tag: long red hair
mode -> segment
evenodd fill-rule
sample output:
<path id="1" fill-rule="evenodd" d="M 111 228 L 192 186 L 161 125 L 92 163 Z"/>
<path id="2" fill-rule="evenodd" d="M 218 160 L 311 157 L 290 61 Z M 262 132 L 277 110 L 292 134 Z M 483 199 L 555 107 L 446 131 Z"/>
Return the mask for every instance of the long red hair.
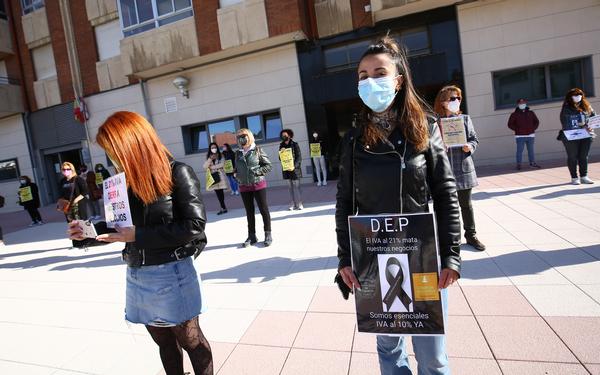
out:
<path id="1" fill-rule="evenodd" d="M 134 112 L 120 111 L 111 115 L 101 126 L 96 137 L 97 142 L 117 165 L 115 167 L 121 172 L 125 172 L 128 185 L 137 197 L 146 204 L 152 203 L 162 196 L 169 194 L 173 188 L 172 175 L 169 157 L 173 157 L 160 140 L 151 124 L 142 116 Z"/>

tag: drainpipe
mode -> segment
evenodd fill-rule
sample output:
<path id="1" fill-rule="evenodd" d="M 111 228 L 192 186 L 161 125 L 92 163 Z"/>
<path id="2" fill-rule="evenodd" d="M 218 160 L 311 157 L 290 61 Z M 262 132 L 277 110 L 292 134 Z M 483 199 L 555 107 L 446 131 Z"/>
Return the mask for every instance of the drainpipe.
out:
<path id="1" fill-rule="evenodd" d="M 141 79 L 139 79 L 139 82 L 141 90 L 142 97 L 143 99 L 144 109 L 146 113 L 146 117 L 149 122 L 154 126 L 153 121 L 152 114 L 150 110 L 150 106 L 147 93 L 147 80 Z"/>

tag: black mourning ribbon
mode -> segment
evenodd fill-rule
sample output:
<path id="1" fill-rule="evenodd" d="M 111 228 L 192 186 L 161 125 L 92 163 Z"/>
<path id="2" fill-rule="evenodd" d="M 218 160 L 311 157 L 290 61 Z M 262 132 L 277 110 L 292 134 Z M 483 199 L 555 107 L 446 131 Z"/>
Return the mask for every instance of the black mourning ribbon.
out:
<path id="1" fill-rule="evenodd" d="M 390 287 L 382 301 L 387 305 L 387 310 L 389 311 L 393 303 L 395 298 L 398 297 L 401 302 L 405 307 L 408 312 L 409 310 L 409 306 L 412 301 L 411 299 L 402 288 L 403 279 L 404 277 L 402 265 L 398 259 L 394 257 L 390 257 L 387 261 L 385 273 L 386 279 L 390 286 Z M 399 269 L 396 275 L 392 275 L 389 267 L 393 265 L 397 265 Z"/>

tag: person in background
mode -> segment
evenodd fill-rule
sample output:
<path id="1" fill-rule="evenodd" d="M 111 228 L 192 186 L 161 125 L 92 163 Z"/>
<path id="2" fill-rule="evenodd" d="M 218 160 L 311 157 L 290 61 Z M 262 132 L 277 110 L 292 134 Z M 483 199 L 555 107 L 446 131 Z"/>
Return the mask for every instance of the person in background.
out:
<path id="1" fill-rule="evenodd" d="M 103 197 L 103 191 L 101 187 L 97 185 L 96 173 L 90 171 L 86 175 L 86 181 L 89 195 L 88 206 L 90 210 L 90 219 L 95 220 L 99 220 L 101 217 L 102 210 L 100 206 L 100 201 Z"/>
<path id="2" fill-rule="evenodd" d="M 40 225 L 44 224 L 39 211 L 40 203 L 39 190 L 36 184 L 32 182 L 28 176 L 20 176 L 20 184 L 18 198 L 19 196 L 19 204 L 27 211 L 30 216 L 32 221 L 28 226 Z M 28 194 L 26 195 L 21 195 L 22 190 Z"/>
<path id="3" fill-rule="evenodd" d="M 514 131 L 516 142 L 516 169 L 521 170 L 522 155 L 525 145 L 527 148 L 529 165 L 534 168 L 541 168 L 535 161 L 534 143 L 535 139 L 535 132 L 540 124 L 536 114 L 528 107 L 526 98 L 520 98 L 517 102 L 517 107 L 514 112 L 510 115 L 508 122 L 508 128 Z"/>
<path id="4" fill-rule="evenodd" d="M 235 177 L 239 183 L 239 189 L 245 209 L 247 218 L 248 236 L 242 246 L 245 247 L 256 244 L 258 240 L 256 236 L 255 221 L 255 209 L 254 202 L 255 200 L 262 217 L 265 234 L 264 246 L 269 247 L 273 241 L 271 230 L 271 219 L 266 196 L 267 181 L 265 177 L 272 169 L 271 163 L 266 154 L 261 147 L 256 145 L 253 134 L 247 129 L 243 128 L 237 131 L 237 141 L 240 148 L 235 152 L 236 166 L 236 172 Z"/>
<path id="5" fill-rule="evenodd" d="M 84 220 L 92 219 L 91 215 L 92 211 L 90 195 L 89 188 L 84 196 L 83 194 L 83 199 L 79 202 L 80 210 L 80 218 Z M 79 167 L 79 177 L 83 179 L 87 183 L 88 169 L 87 165 L 84 164 Z"/>
<path id="6" fill-rule="evenodd" d="M 94 242 L 125 242 L 122 258 L 127 263 L 126 278 L 125 319 L 131 323 L 144 325 L 159 349 L 160 357 L 166 374 L 180 375 L 184 373 L 182 349 L 186 351 L 196 375 L 213 375 L 213 359 L 210 345 L 200 327 L 198 317 L 202 311 L 203 303 L 198 276 L 192 257 L 204 248 L 207 242 L 205 232 L 206 218 L 199 180 L 190 166 L 173 160 L 171 154 L 160 140 L 151 124 L 138 113 L 121 111 L 113 114 L 100 126 L 96 139 L 99 146 L 105 150 L 118 172 L 124 172 L 126 176 L 137 176 L 127 180 L 128 190 L 127 196 L 130 206 L 133 227 L 117 227 L 116 231 L 109 231 L 103 221 L 95 225 L 98 234 Z M 83 241 L 81 228 L 74 222 L 69 225 L 70 238 Z"/>
<path id="7" fill-rule="evenodd" d="M 70 202 L 70 209 L 65 215 L 67 222 L 71 222 L 72 220 L 87 219 L 87 213 L 85 205 L 81 204 L 85 197 L 88 193 L 87 188 L 87 182 L 77 174 L 76 170 L 73 164 L 69 162 L 64 162 L 61 168 L 61 172 L 63 176 L 59 184 L 60 198 Z"/>
<path id="8" fill-rule="evenodd" d="M 111 176 L 109 171 L 105 168 L 103 164 L 99 163 L 95 165 L 95 173 L 101 173 L 102 177 L 103 181 Z"/>
<path id="9" fill-rule="evenodd" d="M 463 223 L 464 233 L 466 242 L 478 251 L 483 251 L 487 247 L 477 238 L 474 214 L 471 197 L 472 190 L 478 183 L 472 155 L 475 151 L 479 142 L 471 118 L 466 114 L 462 114 L 460 108 L 462 97 L 462 92 L 460 88 L 454 85 L 450 85 L 442 88 L 437 95 L 434 104 L 434 110 L 439 117 L 462 117 L 466 128 L 466 135 L 467 143 L 461 147 L 452 147 L 447 150 L 454 175 L 456 179 L 456 185 Z"/>
<path id="10" fill-rule="evenodd" d="M 239 195 L 239 189 L 238 184 L 234 176 L 235 172 L 235 153 L 231 147 L 228 143 L 224 143 L 222 149 L 222 153 L 226 161 L 230 160 L 233 168 L 233 172 L 226 172 L 227 177 L 231 188 L 231 195 Z"/>
<path id="11" fill-rule="evenodd" d="M 280 138 L 282 141 L 279 146 L 279 150 L 288 148 L 292 150 L 294 169 L 293 171 L 283 171 L 283 178 L 288 181 L 288 187 L 292 201 L 288 210 L 302 210 L 303 208 L 302 200 L 301 196 L 300 179 L 302 177 L 301 164 L 302 158 L 299 145 L 293 140 L 294 134 L 291 129 L 283 129 L 280 133 Z"/>
<path id="12" fill-rule="evenodd" d="M 225 160 L 219 149 L 217 144 L 213 142 L 214 143 L 210 143 L 206 161 L 203 166 L 203 169 L 213 175 L 214 183 L 206 188 L 207 191 L 215 191 L 221 208 L 217 215 L 221 215 L 228 212 L 225 204 L 224 191 L 229 188 L 226 176 L 224 172 L 224 164 Z"/>
<path id="13" fill-rule="evenodd" d="M 578 88 L 573 88 L 567 92 L 560 114 L 560 119 L 563 131 L 568 130 L 585 129 L 592 135 L 588 138 L 573 140 L 568 140 L 561 130 L 558 139 L 562 141 L 567 154 L 567 163 L 573 185 L 586 184 L 592 184 L 595 182 L 588 177 L 588 156 L 594 134 L 593 130 L 587 126 L 589 118 L 596 115 L 595 111 L 587 100 L 584 91 Z M 579 167 L 579 178 L 577 172 L 577 167 Z"/>
<path id="14" fill-rule="evenodd" d="M 428 191 L 432 196 L 437 222 L 438 243 L 441 261 L 441 271 L 437 287 L 445 304 L 448 297 L 447 287 L 453 284 L 459 277 L 461 264 L 460 253 L 460 224 L 455 181 L 439 130 L 433 118 L 427 116 L 426 105 L 417 94 L 412 81 L 407 57 L 392 37 L 386 37 L 367 49 L 360 59 L 357 71 L 359 96 L 364 104 L 357 127 L 349 130 L 342 140 L 335 218 L 339 261 L 337 282 L 351 289 L 362 287 L 352 269 L 348 219 L 350 215 L 363 214 L 374 215 L 379 214 L 420 213 L 428 211 Z M 420 375 L 449 375 L 450 371 L 445 336 L 412 336 L 412 342 Z M 409 358 L 405 343 L 407 336 L 377 335 L 377 350 L 381 375 L 412 374 L 409 365 Z"/>
<path id="15" fill-rule="evenodd" d="M 318 157 L 311 157 L 314 165 L 314 169 L 317 180 L 317 186 L 327 186 L 327 168 L 324 151 L 326 147 L 325 143 L 319 136 L 318 132 L 313 132 L 310 144 L 320 144 L 321 155 Z"/>

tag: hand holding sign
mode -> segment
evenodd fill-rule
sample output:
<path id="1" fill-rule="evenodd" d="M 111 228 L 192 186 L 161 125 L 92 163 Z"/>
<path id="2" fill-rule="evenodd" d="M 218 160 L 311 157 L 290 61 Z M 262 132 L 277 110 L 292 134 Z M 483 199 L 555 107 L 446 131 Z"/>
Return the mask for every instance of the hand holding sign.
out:
<path id="1" fill-rule="evenodd" d="M 95 238 L 99 241 L 106 242 L 135 242 L 135 226 L 127 227 L 114 226 L 118 233 L 109 233 L 100 235 Z"/>
<path id="2" fill-rule="evenodd" d="M 114 228 L 117 224 L 122 227 L 133 227 L 128 197 L 126 179 L 124 173 L 120 173 L 103 181 L 103 192 L 105 212 L 107 227 Z"/>

